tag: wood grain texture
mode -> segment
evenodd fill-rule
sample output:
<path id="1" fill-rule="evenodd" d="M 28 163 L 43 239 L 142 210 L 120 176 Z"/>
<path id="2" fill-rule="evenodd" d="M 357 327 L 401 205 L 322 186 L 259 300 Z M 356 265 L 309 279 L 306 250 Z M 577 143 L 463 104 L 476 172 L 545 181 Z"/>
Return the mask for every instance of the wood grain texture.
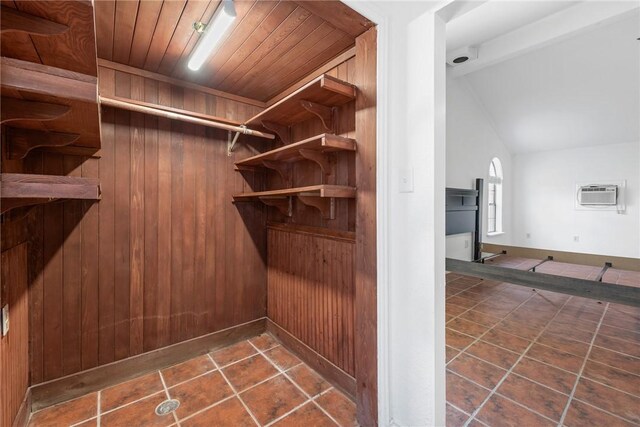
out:
<path id="1" fill-rule="evenodd" d="M 37 288 L 41 298 L 33 299 L 34 339 L 38 349 L 31 357 L 35 384 L 133 356 L 262 317 L 266 311 L 266 211 L 233 206 L 232 195 L 255 181 L 245 183 L 234 170 L 234 161 L 249 156 L 249 150 L 243 145 L 229 158 L 226 152 L 227 133 L 194 125 L 125 111 L 103 108 L 101 158 L 90 158 L 44 153 L 41 173 L 69 174 L 87 179 L 99 178 L 102 190 L 102 201 L 92 204 L 82 201 L 48 204 L 33 228 L 43 230 L 42 238 L 33 248 L 33 259 L 43 259 L 32 279 L 41 278 Z M 110 69 L 101 70 L 101 90 L 104 94 L 200 111 L 204 114 L 221 113 L 235 120 L 244 120 L 254 113 L 256 107 Z"/>
<path id="2" fill-rule="evenodd" d="M 356 156 L 356 179 L 358 187 L 356 211 L 355 312 L 355 346 L 356 358 L 355 375 L 358 383 L 356 397 L 358 422 L 362 425 L 376 425 L 378 412 L 377 377 L 378 370 L 377 357 L 377 296 L 376 231 L 376 94 L 377 31 L 375 27 L 356 38 L 355 83 L 358 88 L 355 110 L 356 130 L 356 139 L 358 143 L 358 152 Z"/>
<path id="3" fill-rule="evenodd" d="M 1 269 L 0 306 L 9 305 L 10 313 L 10 329 L 8 335 L 0 338 L 0 425 L 10 426 L 18 414 L 25 397 L 29 383 L 29 371 L 28 367 L 29 353 L 29 321 L 27 257 L 27 244 L 23 243 L 1 253 Z"/>
<path id="4" fill-rule="evenodd" d="M 57 35 L 27 35 L 17 32 L 2 33 L 2 52 L 3 56 L 25 60 L 94 76 L 97 75 L 96 55 L 96 40 L 94 28 L 93 2 L 67 0 L 67 1 L 51 1 L 15 0 L 12 6 L 16 7 L 18 11 L 56 23 L 66 25 L 69 30 Z"/>
<path id="5" fill-rule="evenodd" d="M 344 238 L 337 238 L 332 234 L 324 234 L 320 228 L 312 235 L 306 227 L 300 234 L 295 228 L 270 227 L 268 231 L 268 300 L 267 307 L 268 317 L 282 328 L 333 364 L 352 376 L 355 372 L 354 333 L 354 267 L 355 247 L 354 242 Z"/>
<path id="6" fill-rule="evenodd" d="M 103 0 L 96 3 L 96 27 L 99 58 L 137 67 L 187 81 L 262 101 L 268 100 L 355 44 L 355 38 L 373 24 L 340 2 L 309 2 L 241 0 L 235 2 L 237 17 L 221 44 L 197 74 L 187 69 L 188 59 L 201 37 L 193 29 L 192 23 L 200 21 L 208 23 L 219 5 L 219 0 L 203 1 L 194 0 L 134 1 Z"/>

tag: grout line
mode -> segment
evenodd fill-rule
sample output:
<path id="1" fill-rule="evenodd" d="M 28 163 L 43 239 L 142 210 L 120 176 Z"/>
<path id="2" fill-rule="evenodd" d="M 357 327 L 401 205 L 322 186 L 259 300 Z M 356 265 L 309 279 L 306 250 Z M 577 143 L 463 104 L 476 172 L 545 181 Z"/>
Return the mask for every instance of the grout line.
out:
<path id="1" fill-rule="evenodd" d="M 524 358 L 526 354 L 536 342 L 539 337 L 544 333 L 551 323 L 553 321 L 572 298 L 571 296 L 564 302 L 560 308 L 530 343 L 507 372 L 500 380 L 479 406 L 473 411 L 472 416 L 474 419 L 477 415 L 492 396 L 495 395 L 498 389 L 512 372 L 515 367 Z M 538 293 L 535 290 L 533 295 L 521 304 L 523 304 Z M 532 409 L 520 404 L 519 405 L 524 407 L 530 411 L 535 412 Z M 464 425 L 464 427 L 468 427 L 470 420 L 468 420 Z"/>
<path id="2" fill-rule="evenodd" d="M 189 414 L 189 415 L 184 417 L 181 421 L 185 421 L 190 419 L 200 414 L 225 402 L 235 398 L 235 394 L 231 394 L 231 395 L 216 402 L 199 410 Z"/>
<path id="3" fill-rule="evenodd" d="M 160 371 L 158 371 L 164 390 L 168 400 L 171 400 L 171 398 L 168 387 L 167 386 L 162 374 Z M 171 413 L 177 426 L 180 427 L 180 423 L 175 410 L 171 412 Z"/>
<path id="4" fill-rule="evenodd" d="M 101 425 L 101 402 L 102 394 L 101 396 L 102 390 L 99 390 L 97 396 L 98 396 L 97 405 L 97 427 L 100 427 Z"/>
<path id="5" fill-rule="evenodd" d="M 261 426 L 256 417 L 243 400 L 240 396 L 238 392 L 228 379 L 224 373 L 219 367 L 218 365 L 208 352 L 207 355 L 217 368 L 220 373 L 231 389 L 235 396 L 240 402 L 257 426 Z"/>
<path id="6" fill-rule="evenodd" d="M 339 426 L 341 425 L 334 418 L 334 417 L 318 404 L 314 400 L 318 395 L 312 397 L 293 380 L 286 372 L 291 369 L 295 367 L 303 364 L 302 362 L 296 365 L 285 370 L 278 366 L 258 348 L 254 344 L 249 342 L 256 350 L 272 364 L 275 368 L 281 372 L 283 376 L 289 380 L 300 392 L 309 399 L 304 403 L 298 407 L 293 409 L 287 413 L 280 417 L 275 420 L 271 421 L 268 425 L 270 425 L 282 419 L 291 413 L 303 406 L 310 401 L 314 403 L 320 410 L 334 422 Z"/>
<path id="7" fill-rule="evenodd" d="M 561 426 L 567 415 L 570 404 L 573 399 L 579 383 L 582 378 L 584 370 L 589 359 L 590 354 L 606 313 L 610 303 L 607 303 L 601 315 L 600 321 L 597 326 L 595 331 L 585 358 L 579 371 L 575 382 L 569 397 L 567 404 L 566 404 L 559 422 Z"/>
<path id="8" fill-rule="evenodd" d="M 574 397 L 573 401 L 574 400 L 591 407 L 599 411 L 601 411 L 609 415 L 624 421 L 633 424 L 637 422 L 623 417 L 617 414 L 615 414 L 609 411 L 602 408 L 597 407 L 590 403 Z"/>

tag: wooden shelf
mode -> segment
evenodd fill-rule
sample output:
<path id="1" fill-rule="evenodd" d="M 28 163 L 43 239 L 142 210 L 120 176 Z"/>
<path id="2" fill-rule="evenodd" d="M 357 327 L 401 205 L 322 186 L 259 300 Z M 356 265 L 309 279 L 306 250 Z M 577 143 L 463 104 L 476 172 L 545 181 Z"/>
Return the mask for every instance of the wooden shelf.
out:
<path id="1" fill-rule="evenodd" d="M 321 213 L 323 218 L 328 219 L 335 219 L 335 198 L 355 198 L 356 194 L 356 188 L 347 186 L 333 185 L 315 185 L 311 186 L 238 194 L 233 197 L 234 202 L 239 202 L 260 201 L 266 205 L 276 207 L 284 216 L 292 216 L 293 211 L 292 206 L 292 200 L 294 196 L 303 204 L 318 209 Z"/>
<path id="2" fill-rule="evenodd" d="M 288 126 L 315 117 L 320 117 L 327 128 L 332 128 L 326 121 L 331 119 L 330 114 L 330 109 L 344 104 L 356 98 L 356 88 L 351 84 L 327 75 L 322 75 L 263 111 L 246 122 L 247 125 L 261 125 L 273 130 L 271 123 L 283 126 Z"/>
<path id="3" fill-rule="evenodd" d="M 235 163 L 237 169 L 260 167 L 270 167 L 265 165 L 265 162 L 289 162 L 307 159 L 310 157 L 309 152 L 321 153 L 327 153 L 339 151 L 356 151 L 356 141 L 352 139 L 330 134 L 321 134 L 292 144 L 291 144 L 239 161 Z"/>
<path id="4" fill-rule="evenodd" d="M 60 199 L 100 200 L 101 196 L 99 180 L 94 178 L 47 175 L 4 173 L 0 175 L 0 190 L 2 204 L 1 213 L 17 207 L 45 203 Z"/>
<path id="5" fill-rule="evenodd" d="M 314 186 L 299 187 L 265 191 L 260 192 L 244 193 L 233 196 L 234 201 L 253 201 L 258 199 L 267 197 L 274 198 L 284 198 L 292 196 L 302 196 L 326 198 L 355 198 L 356 192 L 356 188 L 347 186 L 335 185 L 312 185 Z"/>

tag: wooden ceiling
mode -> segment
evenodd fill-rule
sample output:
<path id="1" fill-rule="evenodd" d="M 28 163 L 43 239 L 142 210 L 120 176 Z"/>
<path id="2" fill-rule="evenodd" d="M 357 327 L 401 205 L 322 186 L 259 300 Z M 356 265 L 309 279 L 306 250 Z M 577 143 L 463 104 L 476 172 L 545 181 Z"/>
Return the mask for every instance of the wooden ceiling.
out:
<path id="1" fill-rule="evenodd" d="M 116 62 L 181 79 L 238 95 L 263 101 L 267 101 L 311 72 L 355 44 L 355 37 L 374 25 L 339 1 L 275 1 L 235 0 L 237 19 L 223 42 L 198 72 L 187 69 L 188 59 L 200 36 L 193 29 L 193 22 L 208 22 L 218 7 L 220 1 L 184 0 L 102 0 L 95 2 L 97 50 L 99 58 Z"/>

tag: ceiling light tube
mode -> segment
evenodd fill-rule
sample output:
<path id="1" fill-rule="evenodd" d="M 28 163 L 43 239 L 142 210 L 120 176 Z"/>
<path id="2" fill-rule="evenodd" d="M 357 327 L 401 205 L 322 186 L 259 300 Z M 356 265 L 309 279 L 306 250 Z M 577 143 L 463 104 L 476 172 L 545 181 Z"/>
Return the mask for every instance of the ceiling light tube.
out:
<path id="1" fill-rule="evenodd" d="M 209 23 L 206 27 L 205 31 L 198 44 L 194 50 L 188 63 L 188 68 L 197 72 L 220 42 L 237 17 L 234 5 L 232 0 L 223 0 L 220 6 Z"/>

